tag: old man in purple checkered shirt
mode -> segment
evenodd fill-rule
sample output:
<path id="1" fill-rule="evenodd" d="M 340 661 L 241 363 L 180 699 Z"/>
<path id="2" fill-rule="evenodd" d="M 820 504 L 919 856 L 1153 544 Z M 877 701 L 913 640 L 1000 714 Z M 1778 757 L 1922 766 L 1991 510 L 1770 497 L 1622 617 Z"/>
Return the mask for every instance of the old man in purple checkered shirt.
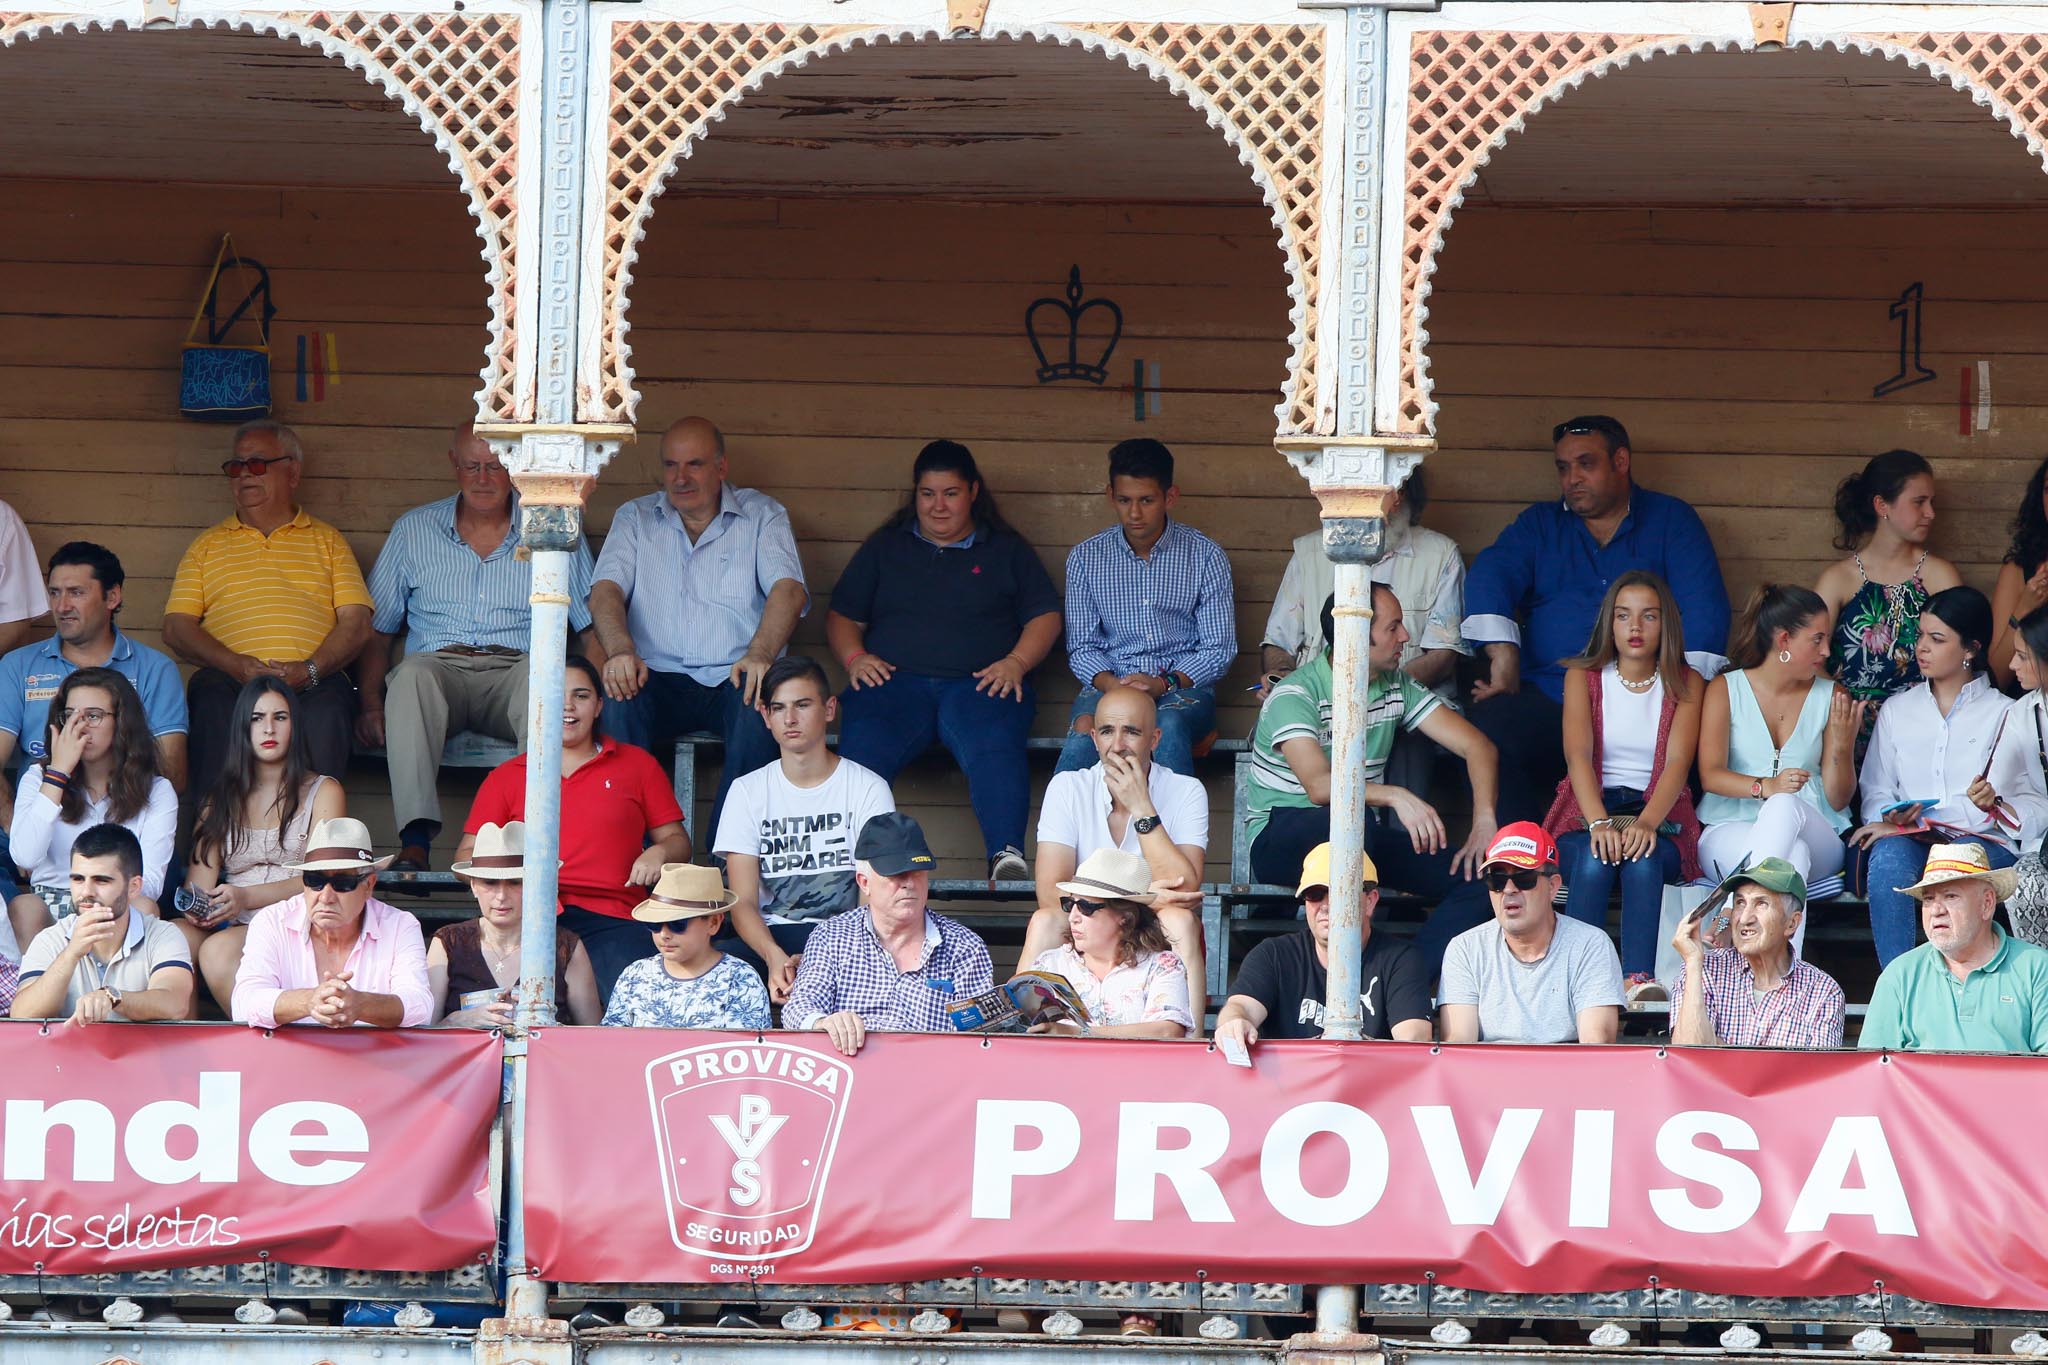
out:
<path id="1" fill-rule="evenodd" d="M 1677 929 L 1673 943 L 1685 961 L 1685 972 L 1671 993 L 1672 1036 L 1674 1044 L 1820 1049 L 1842 1046 L 1846 997 L 1837 981 L 1794 954 L 1792 944 L 1808 892 L 1800 872 L 1780 858 L 1767 858 L 1728 876 Z M 1702 938 L 1726 898 L 1732 946 L 1708 947 Z"/>
<path id="2" fill-rule="evenodd" d="M 824 922 L 807 941 L 782 1019 L 788 1029 L 825 1031 L 842 1054 L 854 1056 L 870 1030 L 951 1032 L 948 1004 L 993 988 L 992 963 L 985 943 L 965 925 L 927 910 L 930 873 L 936 864 L 917 822 L 898 811 L 872 816 L 861 829 L 855 845 L 855 878 L 867 903 Z"/>

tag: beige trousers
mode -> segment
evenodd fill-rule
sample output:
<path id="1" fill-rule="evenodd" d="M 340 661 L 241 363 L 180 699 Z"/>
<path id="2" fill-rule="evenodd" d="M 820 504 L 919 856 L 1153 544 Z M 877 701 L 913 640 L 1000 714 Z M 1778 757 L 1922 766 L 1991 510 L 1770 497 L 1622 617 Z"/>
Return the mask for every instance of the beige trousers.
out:
<path id="1" fill-rule="evenodd" d="M 443 749 L 449 735 L 469 730 L 526 746 L 528 671 L 526 655 L 471 655 L 431 652 L 406 656 L 388 677 L 385 707 L 387 751 L 395 819 L 400 830 L 414 820 L 442 821 L 436 781 Z"/>

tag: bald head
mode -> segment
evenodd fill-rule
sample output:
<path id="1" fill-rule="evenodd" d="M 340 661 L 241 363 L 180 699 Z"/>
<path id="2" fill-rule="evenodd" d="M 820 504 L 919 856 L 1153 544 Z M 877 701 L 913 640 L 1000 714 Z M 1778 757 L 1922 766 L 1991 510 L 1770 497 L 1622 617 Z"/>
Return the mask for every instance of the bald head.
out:
<path id="1" fill-rule="evenodd" d="M 706 418 L 691 416 L 674 422 L 664 433 L 661 448 L 662 484 L 671 502 L 688 526 L 702 527 L 718 512 L 726 473 L 725 443 L 721 431 Z"/>
<path id="2" fill-rule="evenodd" d="M 1095 705 L 1092 735 L 1099 757 L 1117 753 L 1138 758 L 1147 768 L 1160 737 L 1155 701 L 1148 695 L 1134 688 L 1119 686 L 1107 690 Z"/>
<path id="3" fill-rule="evenodd" d="M 475 432 L 472 423 L 465 421 L 452 432 L 447 458 L 457 482 L 462 506 L 470 513 L 493 519 L 508 518 L 512 486 L 509 475 L 489 443 Z"/>

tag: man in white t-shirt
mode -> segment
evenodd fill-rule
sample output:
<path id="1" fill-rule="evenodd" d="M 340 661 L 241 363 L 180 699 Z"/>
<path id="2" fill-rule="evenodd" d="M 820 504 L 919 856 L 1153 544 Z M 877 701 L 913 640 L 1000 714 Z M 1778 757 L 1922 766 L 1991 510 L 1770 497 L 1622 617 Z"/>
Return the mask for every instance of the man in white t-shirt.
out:
<path id="1" fill-rule="evenodd" d="M 837 711 L 823 668 L 808 656 L 787 655 L 775 661 L 763 678 L 758 709 L 779 751 L 778 761 L 737 778 L 728 791 L 715 834 L 714 851 L 725 858 L 728 886 L 736 898 L 728 916 L 728 935 L 716 945 L 760 970 L 775 1001 L 786 1001 L 805 941 L 819 922 L 859 904 L 854 875 L 854 847 L 859 831 L 871 816 L 895 810 L 889 785 L 875 772 L 828 749 L 827 730 Z"/>
<path id="2" fill-rule="evenodd" d="M 1092 736 L 1099 762 L 1089 767 L 1055 774 L 1045 791 L 1037 833 L 1035 877 L 1039 907 L 1031 919 L 1020 961 L 1027 963 L 1063 942 L 1068 917 L 1060 907 L 1059 882 L 1072 881 L 1080 863 L 1099 849 L 1112 847 L 1145 857 L 1154 880 L 1193 890 L 1201 884 L 1208 835 L 1209 800 L 1201 781 L 1155 764 L 1152 758 L 1161 736 L 1154 699 L 1139 689 L 1118 686 L 1105 692 L 1094 708 Z M 1161 924 L 1197 990 L 1206 979 L 1203 930 L 1197 913 L 1164 902 L 1156 907 Z"/>

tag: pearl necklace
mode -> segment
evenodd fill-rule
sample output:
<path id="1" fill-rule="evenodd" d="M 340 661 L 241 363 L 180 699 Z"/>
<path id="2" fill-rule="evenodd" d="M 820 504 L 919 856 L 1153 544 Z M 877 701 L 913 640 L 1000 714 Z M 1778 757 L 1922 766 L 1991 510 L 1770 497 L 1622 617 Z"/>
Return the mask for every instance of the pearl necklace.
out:
<path id="1" fill-rule="evenodd" d="M 1616 667 L 1617 678 L 1624 687 L 1632 693 L 1641 694 L 1650 691 L 1657 683 L 1658 677 L 1655 672 L 1640 683 L 1632 681 Z"/>

